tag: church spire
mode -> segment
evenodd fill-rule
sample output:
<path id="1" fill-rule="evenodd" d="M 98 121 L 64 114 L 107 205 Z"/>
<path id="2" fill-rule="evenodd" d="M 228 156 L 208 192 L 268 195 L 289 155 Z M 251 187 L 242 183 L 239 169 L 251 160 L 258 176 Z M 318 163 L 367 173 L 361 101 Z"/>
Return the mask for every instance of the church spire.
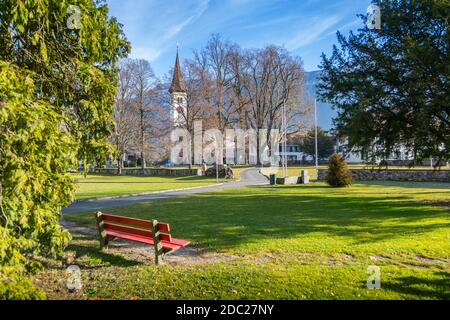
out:
<path id="1" fill-rule="evenodd" d="M 169 93 L 184 93 L 186 92 L 186 88 L 182 72 L 181 71 L 179 59 L 178 44 L 177 47 L 177 51 L 176 60 L 175 64 L 173 77 L 171 87 L 170 85 Z"/>

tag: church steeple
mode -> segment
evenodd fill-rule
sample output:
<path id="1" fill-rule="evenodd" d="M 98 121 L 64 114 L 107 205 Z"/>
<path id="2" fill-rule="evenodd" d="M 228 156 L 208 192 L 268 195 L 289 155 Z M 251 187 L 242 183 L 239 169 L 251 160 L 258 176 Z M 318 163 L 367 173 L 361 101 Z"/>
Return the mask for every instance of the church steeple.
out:
<path id="1" fill-rule="evenodd" d="M 175 127 L 182 127 L 186 125 L 187 119 L 188 114 L 187 93 L 186 87 L 180 65 L 179 59 L 178 44 L 177 46 L 177 52 L 175 65 L 172 83 L 169 90 L 171 98 L 171 106 L 172 120 Z"/>
<path id="2" fill-rule="evenodd" d="M 171 85 L 169 91 L 169 93 L 186 93 L 186 86 L 184 80 L 183 74 L 182 74 L 180 66 L 179 57 L 178 47 L 177 46 L 177 51 L 176 60 L 175 64 L 173 77 Z"/>

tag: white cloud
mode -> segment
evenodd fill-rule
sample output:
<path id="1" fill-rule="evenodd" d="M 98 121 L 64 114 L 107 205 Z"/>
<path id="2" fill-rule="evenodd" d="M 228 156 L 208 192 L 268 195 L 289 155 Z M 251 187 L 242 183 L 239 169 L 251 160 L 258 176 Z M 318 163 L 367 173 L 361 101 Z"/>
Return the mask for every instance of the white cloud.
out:
<path id="1" fill-rule="evenodd" d="M 209 0 L 204 0 L 200 2 L 200 3 L 193 14 L 187 17 L 187 18 L 180 22 L 174 25 L 169 27 L 166 34 L 164 38 L 167 40 L 171 39 L 179 33 L 187 26 L 194 21 L 201 17 L 203 14 L 208 8 L 208 6 Z"/>
<path id="2" fill-rule="evenodd" d="M 327 31 L 338 23 L 342 19 L 338 16 L 329 16 L 324 18 L 322 17 L 317 17 L 308 23 L 307 26 L 305 24 L 301 26 L 299 31 L 295 34 L 291 40 L 287 41 L 285 45 L 288 50 L 296 50 L 300 48 L 304 47 L 320 39 Z"/>
<path id="3" fill-rule="evenodd" d="M 281 24 L 289 22 L 294 19 L 294 17 L 288 16 L 287 17 L 275 18 L 276 19 L 267 20 L 260 22 L 259 22 L 252 24 L 248 24 L 244 26 L 241 28 L 242 30 L 251 29 L 257 29 L 269 27 L 272 27 L 276 25 L 281 25 Z"/>
<path id="4" fill-rule="evenodd" d="M 124 3 L 122 3 L 117 0 L 110 0 L 110 2 L 115 4 L 115 9 L 120 11 L 121 21 L 124 25 L 127 36 L 132 43 L 132 52 L 131 56 L 135 58 L 143 58 L 153 62 L 159 58 L 164 52 L 170 48 L 174 48 L 176 42 L 175 39 L 182 31 L 201 17 L 208 10 L 209 4 L 209 0 L 173 0 L 169 3 L 160 1 L 150 0 L 135 0 Z"/>

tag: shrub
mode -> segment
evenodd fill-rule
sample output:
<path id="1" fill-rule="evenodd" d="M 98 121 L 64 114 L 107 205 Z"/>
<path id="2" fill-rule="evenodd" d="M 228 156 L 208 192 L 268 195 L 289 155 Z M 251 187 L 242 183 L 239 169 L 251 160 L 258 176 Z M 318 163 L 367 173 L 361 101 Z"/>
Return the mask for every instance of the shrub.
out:
<path id="1" fill-rule="evenodd" d="M 18 298 L 23 299 L 35 299 L 42 295 L 33 293 L 31 282 L 27 278 L 39 264 L 37 257 L 41 256 L 56 257 L 68 243 L 71 235 L 59 225 L 60 209 L 72 201 L 74 189 L 71 177 L 65 173 L 74 163 L 71 153 L 73 144 L 68 133 L 60 130 L 63 118 L 53 106 L 35 98 L 34 84 L 30 74 L 0 60 L 0 283 L 0 299 Z"/>
<path id="2" fill-rule="evenodd" d="M 79 160 L 83 160 L 83 167 L 106 154 L 109 144 L 107 140 L 113 128 L 114 106 L 117 95 L 117 62 L 126 56 L 130 48 L 119 23 L 108 15 L 108 8 L 102 1 L 78 0 L 74 2 L 84 11 L 79 31 L 67 29 L 69 1 L 46 0 L 38 1 L 0 1 L 0 210 L 0 299 L 35 299 L 44 297 L 39 290 L 34 290 L 29 276 L 35 272 L 41 257 L 51 258 L 59 255 L 68 243 L 71 234 L 60 226 L 61 210 L 73 200 L 74 188 L 72 179 L 66 172 Z"/>
<path id="3" fill-rule="evenodd" d="M 352 185 L 353 179 L 351 173 L 346 162 L 342 156 L 338 154 L 334 154 L 330 157 L 329 164 L 329 169 L 328 174 L 326 178 L 327 183 L 333 187 L 343 187 Z"/>
<path id="4" fill-rule="evenodd" d="M 216 166 L 214 165 L 206 170 L 205 175 L 208 177 L 216 177 Z M 225 178 L 226 176 L 226 171 L 224 166 L 220 165 L 219 166 L 219 173 L 218 177 L 221 178 Z"/>
<path id="5" fill-rule="evenodd" d="M 10 270 L 3 272 L 0 269 L 0 300 L 41 300 L 46 298 L 45 293 L 40 289 L 35 287 L 30 278 L 26 277 L 19 273 L 14 270 Z"/>

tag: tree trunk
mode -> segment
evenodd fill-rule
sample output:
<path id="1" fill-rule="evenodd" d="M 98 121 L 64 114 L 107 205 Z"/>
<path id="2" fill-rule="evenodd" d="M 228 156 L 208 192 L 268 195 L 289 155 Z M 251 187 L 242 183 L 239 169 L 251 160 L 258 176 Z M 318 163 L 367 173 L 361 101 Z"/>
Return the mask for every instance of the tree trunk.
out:
<path id="1" fill-rule="evenodd" d="M 85 157 L 83 160 L 83 174 L 84 178 L 86 178 L 88 173 L 87 166 L 87 160 Z"/>
<path id="2" fill-rule="evenodd" d="M 117 175 L 121 175 L 122 173 L 124 163 L 123 159 L 123 155 L 121 155 L 118 160 L 118 162 Z"/>

